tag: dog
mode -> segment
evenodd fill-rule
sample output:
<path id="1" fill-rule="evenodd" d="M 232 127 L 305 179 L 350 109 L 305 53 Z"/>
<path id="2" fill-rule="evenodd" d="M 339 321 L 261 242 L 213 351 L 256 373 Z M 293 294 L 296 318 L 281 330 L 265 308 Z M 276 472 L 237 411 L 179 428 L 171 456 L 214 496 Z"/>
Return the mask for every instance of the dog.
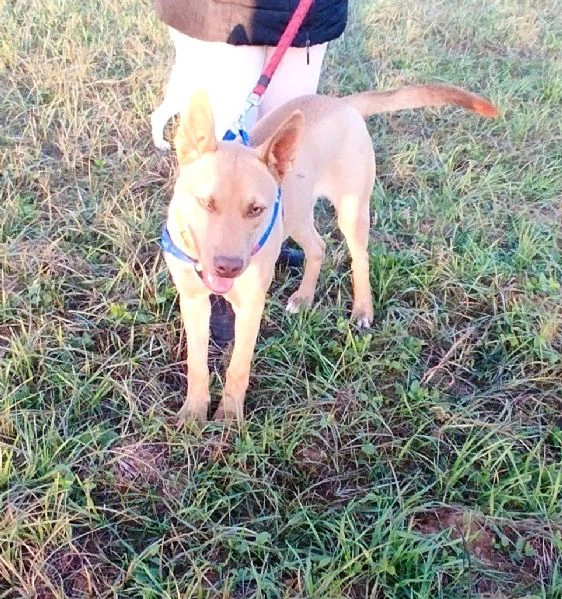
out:
<path id="1" fill-rule="evenodd" d="M 393 91 L 369 91 L 341 98 L 317 95 L 304 96 L 291 101 L 265 116 L 250 132 L 250 145 L 216 140 L 213 114 L 205 92 L 195 93 L 180 121 L 174 140 L 178 164 L 178 171 L 163 238 L 166 261 L 179 294 L 181 314 L 186 331 L 188 378 L 187 397 L 178 415 L 178 425 L 190 420 L 205 422 L 210 401 L 208 364 L 210 294 L 221 294 L 232 304 L 235 314 L 235 339 L 222 396 L 215 419 L 243 420 L 245 394 L 248 386 L 251 364 L 266 297 L 282 242 L 289 236 L 303 248 L 306 262 L 301 284 L 288 301 L 287 310 L 292 313 L 312 304 L 326 245 L 314 226 L 313 210 L 318 196 L 327 197 L 335 207 L 339 227 L 345 238 L 350 252 L 353 289 L 352 319 L 361 327 L 369 327 L 374 317 L 369 276 L 369 256 L 370 200 L 375 178 L 375 155 L 364 118 L 377 113 L 432 106 L 455 105 L 488 117 L 498 116 L 498 109 L 485 98 L 456 87 L 441 85 L 407 86 Z"/>

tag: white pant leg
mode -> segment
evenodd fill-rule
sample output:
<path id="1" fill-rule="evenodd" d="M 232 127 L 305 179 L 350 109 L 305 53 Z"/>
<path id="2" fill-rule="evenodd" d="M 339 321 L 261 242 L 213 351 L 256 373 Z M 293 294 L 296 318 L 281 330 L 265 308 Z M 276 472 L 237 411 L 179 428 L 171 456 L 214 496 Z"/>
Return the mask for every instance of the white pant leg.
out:
<path id="1" fill-rule="evenodd" d="M 220 42 L 208 42 L 195 39 L 169 27 L 170 35 L 175 45 L 176 57 L 162 104 L 154 112 L 152 117 L 153 133 L 156 142 L 168 119 L 187 108 L 191 95 L 197 90 L 203 89 L 208 93 L 213 111 L 217 138 L 221 138 L 243 109 L 246 99 L 256 83 L 263 68 L 266 48 L 256 46 L 235 46 Z M 246 126 L 250 129 L 257 115 L 250 114 Z"/>
<path id="2" fill-rule="evenodd" d="M 316 93 L 319 81 L 322 64 L 328 43 L 309 46 L 309 64 L 307 64 L 307 49 L 290 47 L 285 54 L 272 78 L 271 82 L 263 97 L 259 112 L 260 118 L 272 110 L 292 99 L 302 95 Z M 265 59 L 266 65 L 275 49 L 273 47 L 267 47 Z"/>
<path id="3" fill-rule="evenodd" d="M 256 83 L 263 68 L 265 53 L 265 47 L 249 46 L 236 46 L 220 42 L 201 42 L 205 60 L 201 60 L 199 78 L 203 83 L 202 87 L 208 92 L 215 119 L 217 137 L 220 139 L 243 110 L 247 98 Z M 258 117 L 255 110 L 246 117 L 245 126 L 249 131 Z"/>

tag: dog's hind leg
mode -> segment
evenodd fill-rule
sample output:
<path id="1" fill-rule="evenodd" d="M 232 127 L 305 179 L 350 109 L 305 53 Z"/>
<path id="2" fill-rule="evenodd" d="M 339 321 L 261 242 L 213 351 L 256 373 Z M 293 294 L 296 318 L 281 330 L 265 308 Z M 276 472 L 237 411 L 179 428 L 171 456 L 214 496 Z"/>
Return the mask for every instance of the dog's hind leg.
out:
<path id="1" fill-rule="evenodd" d="M 353 298 L 352 319 L 356 321 L 360 327 L 369 327 L 373 319 L 373 308 L 369 272 L 369 260 L 368 245 L 370 221 L 369 207 L 370 191 L 373 185 L 369 185 L 364 193 L 343 193 L 334 204 L 337 210 L 339 226 L 346 240 L 351 256 L 351 265 L 353 281 Z"/>

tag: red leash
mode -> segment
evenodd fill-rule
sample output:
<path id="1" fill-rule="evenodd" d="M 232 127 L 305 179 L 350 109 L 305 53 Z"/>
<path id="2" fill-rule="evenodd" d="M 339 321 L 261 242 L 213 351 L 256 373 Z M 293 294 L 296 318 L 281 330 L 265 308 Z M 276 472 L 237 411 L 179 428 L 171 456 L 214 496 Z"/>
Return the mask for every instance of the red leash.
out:
<path id="1" fill-rule="evenodd" d="M 301 0 L 282 35 L 272 56 L 262 73 L 252 93 L 260 97 L 264 94 L 270 82 L 273 75 L 287 50 L 295 38 L 314 0 Z"/>
<path id="2" fill-rule="evenodd" d="M 225 134 L 223 140 L 234 140 L 239 134 L 245 145 L 248 145 L 248 135 L 243 127 L 243 122 L 248 113 L 253 107 L 257 107 L 283 57 L 295 38 L 314 1 L 315 0 L 300 0 L 298 5 L 280 39 L 272 56 L 262 72 L 256 85 L 247 98 L 245 107 L 241 114 L 233 125 Z"/>

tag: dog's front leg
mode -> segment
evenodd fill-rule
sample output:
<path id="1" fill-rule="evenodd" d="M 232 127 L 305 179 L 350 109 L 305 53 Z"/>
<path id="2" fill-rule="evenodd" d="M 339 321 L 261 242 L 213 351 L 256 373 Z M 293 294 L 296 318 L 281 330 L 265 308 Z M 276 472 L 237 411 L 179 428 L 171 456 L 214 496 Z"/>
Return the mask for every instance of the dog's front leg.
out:
<path id="1" fill-rule="evenodd" d="M 187 339 L 187 374 L 188 382 L 187 397 L 178 415 L 178 425 L 182 425 L 188 420 L 196 420 L 202 423 L 207 420 L 207 412 L 210 399 L 209 386 L 208 354 L 210 307 L 209 297 L 205 295 L 200 295 L 195 297 L 180 297 L 180 306 Z"/>
<path id="2" fill-rule="evenodd" d="M 222 400 L 215 414 L 215 419 L 221 419 L 242 421 L 244 413 L 244 400 L 249 381 L 251 365 L 265 302 L 265 295 L 257 290 L 251 298 L 246 297 L 239 303 L 233 303 L 235 315 L 235 338 L 232 356 L 226 374 L 226 381 Z"/>

